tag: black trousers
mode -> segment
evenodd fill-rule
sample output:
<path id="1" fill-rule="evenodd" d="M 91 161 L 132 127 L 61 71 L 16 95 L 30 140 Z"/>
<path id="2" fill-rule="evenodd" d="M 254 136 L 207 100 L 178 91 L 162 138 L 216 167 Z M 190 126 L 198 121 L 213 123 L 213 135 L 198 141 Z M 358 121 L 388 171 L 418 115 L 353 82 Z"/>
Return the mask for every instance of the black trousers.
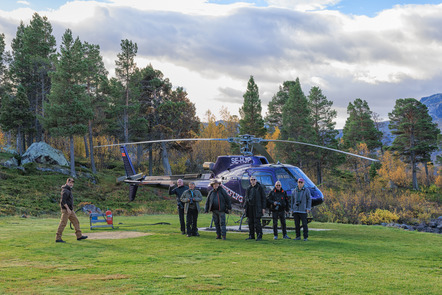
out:
<path id="1" fill-rule="evenodd" d="M 285 236 L 287 235 L 286 224 L 286 219 L 285 212 L 283 211 L 274 211 L 272 212 L 273 226 L 273 230 L 274 236 L 278 236 L 278 218 L 281 222 L 281 225 L 283 236 Z"/>
<path id="2" fill-rule="evenodd" d="M 222 235 L 224 238 L 226 235 L 226 218 L 225 214 L 227 213 L 221 211 L 215 210 L 213 210 L 212 213 L 212 217 L 214 221 L 216 230 L 217 237 L 219 237 Z"/>
<path id="3" fill-rule="evenodd" d="M 196 235 L 198 231 L 197 223 L 198 215 L 198 210 L 195 208 L 191 209 L 190 207 L 187 212 L 186 220 L 187 226 L 187 234 L 190 235 Z"/>
<path id="4" fill-rule="evenodd" d="M 186 229 L 184 215 L 185 215 L 184 212 L 184 204 L 181 203 L 181 207 L 179 204 L 178 207 L 178 211 L 179 215 L 180 225 L 181 232 L 185 232 Z"/>
<path id="5" fill-rule="evenodd" d="M 248 222 L 249 232 L 249 236 L 253 238 L 255 237 L 255 231 L 258 237 L 262 237 L 262 231 L 261 216 L 258 216 L 255 211 L 255 208 L 249 206 L 247 209 Z"/>
<path id="6" fill-rule="evenodd" d="M 294 212 L 296 213 L 293 213 L 295 225 L 296 235 L 296 237 L 300 237 L 301 236 L 300 231 L 300 221 L 302 221 L 303 233 L 304 239 L 308 238 L 308 232 L 307 217 L 307 213 L 300 213 Z"/>

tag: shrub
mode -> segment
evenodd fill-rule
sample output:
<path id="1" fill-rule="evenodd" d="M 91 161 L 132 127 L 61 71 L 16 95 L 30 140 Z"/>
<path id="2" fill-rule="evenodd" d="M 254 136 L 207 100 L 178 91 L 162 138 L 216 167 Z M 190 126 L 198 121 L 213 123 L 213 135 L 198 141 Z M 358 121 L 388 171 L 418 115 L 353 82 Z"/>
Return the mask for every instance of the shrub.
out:
<path id="1" fill-rule="evenodd" d="M 365 213 L 360 213 L 360 222 L 363 224 L 374 224 L 389 223 L 396 222 L 399 218 L 399 216 L 394 213 L 387 210 L 380 209 L 376 209 L 375 212 L 371 212 L 367 214 Z"/>

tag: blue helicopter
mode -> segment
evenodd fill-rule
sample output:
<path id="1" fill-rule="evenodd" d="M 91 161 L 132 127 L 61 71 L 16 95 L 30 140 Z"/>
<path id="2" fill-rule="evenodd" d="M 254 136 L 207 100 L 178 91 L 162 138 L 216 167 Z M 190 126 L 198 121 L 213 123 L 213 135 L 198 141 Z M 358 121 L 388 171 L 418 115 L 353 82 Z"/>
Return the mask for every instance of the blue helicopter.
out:
<path id="1" fill-rule="evenodd" d="M 306 145 L 329 150 L 373 161 L 379 161 L 367 157 L 317 145 L 295 141 L 262 139 L 247 134 L 225 139 L 214 138 L 180 139 L 171 139 L 119 144 L 126 174 L 118 179 L 130 185 L 129 194 L 129 200 L 134 201 L 139 186 L 146 185 L 167 188 L 178 179 L 183 179 L 184 183 L 194 182 L 196 187 L 203 195 L 207 196 L 211 189 L 210 182 L 215 179 L 219 181 L 230 197 L 232 204 L 232 210 L 243 214 L 245 193 L 250 184 L 249 180 L 252 175 L 265 189 L 267 194 L 273 189 L 276 181 L 280 181 L 284 190 L 291 196 L 291 190 L 297 186 L 297 180 L 302 177 L 305 181 L 305 187 L 309 189 L 312 197 L 312 208 L 324 202 L 324 195 L 301 169 L 293 165 L 277 163 L 273 164 L 269 163 L 270 156 L 259 143 L 264 142 L 282 142 Z M 207 162 L 203 164 L 204 173 L 165 176 L 148 176 L 141 174 L 137 174 L 128 153 L 126 146 L 130 144 L 146 144 L 181 141 L 209 141 L 227 141 L 241 145 L 241 155 L 233 155 L 219 156 L 215 163 Z M 269 211 L 262 219 L 263 225 L 268 224 L 271 220 L 271 215 Z M 266 156 L 253 155 L 254 147 L 261 154 Z"/>

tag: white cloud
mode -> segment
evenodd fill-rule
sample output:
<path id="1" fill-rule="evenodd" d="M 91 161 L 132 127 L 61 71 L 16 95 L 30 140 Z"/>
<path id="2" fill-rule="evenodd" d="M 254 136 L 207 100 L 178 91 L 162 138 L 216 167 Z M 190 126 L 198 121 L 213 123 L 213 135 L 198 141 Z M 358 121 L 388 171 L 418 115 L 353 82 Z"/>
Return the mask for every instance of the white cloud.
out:
<path id="1" fill-rule="evenodd" d="M 312 10 L 323 9 L 331 5 L 333 5 L 338 3 L 342 0 L 268 0 L 269 5 L 275 7 L 291 9 L 299 11 L 307 11 Z"/>
<path id="2" fill-rule="evenodd" d="M 21 4 L 29 6 L 30 4 L 30 2 L 26 1 L 17 1 L 18 4 Z"/>
<path id="3" fill-rule="evenodd" d="M 397 6 L 379 13 L 374 17 L 344 15 L 337 11 L 304 11 L 322 8 L 337 1 L 268 1 L 271 7 L 255 7 L 250 4 L 219 5 L 209 4 L 202 0 L 182 1 L 160 1 L 112 0 L 110 4 L 90 1 L 72 1 L 53 11 L 38 12 L 48 17 L 54 28 L 54 34 L 59 41 L 66 28 L 70 28 L 81 40 L 100 45 L 107 67 L 112 74 L 121 39 L 130 39 L 138 44 L 137 64 L 141 67 L 151 64 L 169 78 L 173 85 L 184 87 L 197 108 L 198 115 L 202 118 L 209 107 L 215 115 L 221 106 L 227 106 L 232 114 L 238 114 L 249 77 L 253 75 L 258 86 L 265 113 L 268 102 L 284 81 L 299 79 L 306 95 L 312 86 L 319 86 L 339 111 L 338 127 L 342 127 L 346 117 L 346 108 L 349 102 L 359 98 L 367 100 L 371 108 L 385 118 L 392 108 L 396 99 L 402 97 L 413 97 L 418 98 L 442 91 L 440 87 L 442 68 L 442 5 L 415 5 Z M 33 12 L 28 7 L 10 12 L 0 11 L 0 31 L 5 32 L 9 43 L 15 35 L 15 30 L 21 20 L 28 24 Z M 310 4 L 314 6 L 301 9 L 301 5 Z"/>

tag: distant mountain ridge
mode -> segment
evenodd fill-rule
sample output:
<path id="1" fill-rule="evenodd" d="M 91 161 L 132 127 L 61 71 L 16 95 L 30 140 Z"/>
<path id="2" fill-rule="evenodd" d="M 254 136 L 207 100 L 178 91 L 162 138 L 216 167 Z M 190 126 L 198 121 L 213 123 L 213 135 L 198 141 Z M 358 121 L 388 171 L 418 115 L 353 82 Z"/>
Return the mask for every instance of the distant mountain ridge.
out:
<path id="1" fill-rule="evenodd" d="M 430 116 L 433 118 L 433 122 L 437 123 L 440 129 L 442 130 L 442 93 L 437 93 L 439 94 L 434 94 L 430 96 L 421 98 L 420 102 L 426 105 L 429 111 Z"/>

